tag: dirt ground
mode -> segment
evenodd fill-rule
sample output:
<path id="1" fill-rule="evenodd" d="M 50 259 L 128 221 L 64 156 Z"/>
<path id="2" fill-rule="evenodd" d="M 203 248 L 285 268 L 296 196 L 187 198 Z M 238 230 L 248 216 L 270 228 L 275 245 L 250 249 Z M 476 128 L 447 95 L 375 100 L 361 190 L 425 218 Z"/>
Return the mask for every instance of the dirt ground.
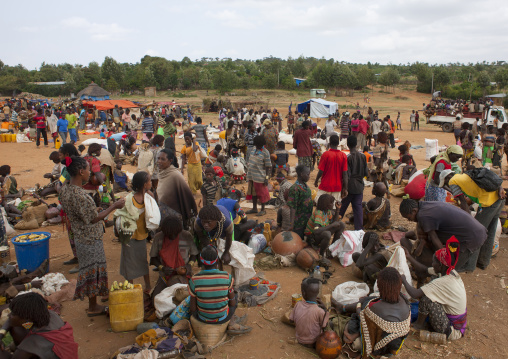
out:
<path id="1" fill-rule="evenodd" d="M 487 270 L 462 275 L 466 287 L 468 299 L 468 329 L 464 339 L 445 345 L 437 345 L 420 342 L 414 334 L 410 334 L 399 354 L 399 358 L 497 358 L 508 357 L 508 352 L 504 344 L 508 333 L 507 321 L 508 317 L 508 290 L 500 283 L 506 274 L 508 254 L 502 237 L 500 251 Z M 281 315 L 290 308 L 292 294 L 300 292 L 300 284 L 306 273 L 297 266 L 264 272 L 266 278 L 282 284 L 282 289 L 275 299 L 260 307 L 238 309 L 238 315 L 248 314 L 248 324 L 254 328 L 250 334 L 238 337 L 216 349 L 208 358 L 261 358 L 265 359 L 292 358 L 317 358 L 316 352 L 299 345 L 291 344 L 294 334 L 294 329 L 280 322 Z M 87 304 L 86 300 L 63 303 L 62 318 L 73 326 L 75 338 L 79 345 L 79 357 L 84 358 L 108 358 L 119 348 L 134 342 L 136 332 L 111 333 L 108 319 L 104 317 L 87 318 L 85 311 Z M 435 126 L 422 124 L 419 131 L 409 132 L 409 114 L 412 109 L 421 109 L 423 103 L 428 101 L 428 96 L 410 91 L 398 92 L 394 94 L 374 93 L 369 104 L 383 116 L 389 113 L 394 121 L 398 110 L 401 114 L 403 131 L 397 131 L 396 136 L 403 142 L 408 139 L 412 145 L 424 145 L 425 138 L 438 139 L 440 145 L 453 144 L 453 135 L 442 131 Z M 2 159 L 0 165 L 9 164 L 20 187 L 31 188 L 38 182 L 44 184 L 43 174 L 51 171 L 53 164 L 48 158 L 52 148 L 35 149 L 35 143 L 0 143 L 0 151 Z M 70 268 L 61 264 L 72 257 L 67 234 L 60 225 L 43 228 L 52 233 L 50 248 L 51 271 L 64 273 L 69 279 L 78 276 L 67 274 Z M 119 275 L 120 245 L 112 241 L 114 236 L 112 228 L 107 228 L 104 239 L 110 281 L 124 279 Z M 308 99 L 306 95 L 297 95 L 282 91 L 262 93 L 258 91 L 259 96 L 270 100 L 270 107 L 277 107 L 284 117 L 290 102 L 296 103 Z M 337 261 L 333 261 L 335 272 L 323 289 L 324 294 L 330 294 L 336 286 L 344 281 L 355 280 L 349 268 L 343 268 Z M 398 210 L 400 199 L 391 197 L 392 225 L 413 229 L 414 225 L 401 217 Z M 430 165 L 425 159 L 425 148 L 412 151 L 418 168 L 422 169 Z M 364 105 L 363 94 L 351 98 L 338 98 L 331 96 L 326 99 L 344 105 L 348 101 Z M 184 99 L 178 102 L 200 105 L 204 93 L 196 92 L 198 96 Z M 203 122 L 217 124 L 217 114 L 197 114 L 203 118 Z M 269 210 L 265 218 L 276 218 L 275 210 Z M 365 188 L 365 199 L 371 198 L 371 188 Z M 124 165 L 124 170 L 135 172 L 135 168 Z M 310 182 L 311 188 L 317 171 L 313 171 Z M 153 284 L 156 279 L 156 272 L 151 272 Z M 291 164 L 296 164 L 296 156 L 291 156 Z M 11 249 L 11 258 L 15 256 L 14 249 Z M 155 100 L 171 100 L 159 97 Z M 81 136 L 82 141 L 90 136 Z M 181 140 L 177 144 L 177 149 L 182 144 Z M 57 201 L 53 197 L 50 202 Z"/>

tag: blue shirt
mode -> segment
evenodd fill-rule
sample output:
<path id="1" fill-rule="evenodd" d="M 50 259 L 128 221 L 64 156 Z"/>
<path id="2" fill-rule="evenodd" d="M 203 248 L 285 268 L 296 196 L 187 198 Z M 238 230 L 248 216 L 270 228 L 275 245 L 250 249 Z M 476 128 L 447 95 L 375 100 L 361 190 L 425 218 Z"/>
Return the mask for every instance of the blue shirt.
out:
<path id="1" fill-rule="evenodd" d="M 68 121 L 66 119 L 60 118 L 57 122 L 58 133 L 59 132 L 68 132 Z"/>
<path id="2" fill-rule="evenodd" d="M 217 206 L 222 206 L 226 208 L 230 213 L 233 220 L 233 222 L 236 218 L 237 214 L 234 208 L 237 203 L 237 201 L 229 198 L 222 198 L 217 201 Z"/>
<path id="3" fill-rule="evenodd" d="M 105 112 L 104 111 L 100 111 L 100 117 L 101 121 L 105 121 L 104 122 L 107 120 L 107 116 Z"/>

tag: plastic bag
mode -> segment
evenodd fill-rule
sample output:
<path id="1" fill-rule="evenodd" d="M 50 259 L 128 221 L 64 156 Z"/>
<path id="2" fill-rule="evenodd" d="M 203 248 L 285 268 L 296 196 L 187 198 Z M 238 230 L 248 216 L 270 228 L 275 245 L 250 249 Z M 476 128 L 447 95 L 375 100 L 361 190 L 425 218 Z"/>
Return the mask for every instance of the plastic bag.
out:
<path id="1" fill-rule="evenodd" d="M 235 241 L 233 241 L 229 252 L 231 257 L 230 266 L 234 268 L 235 287 L 239 286 L 245 283 L 255 276 L 256 272 L 253 267 L 255 255 L 252 249 L 243 243 Z M 225 240 L 219 239 L 218 245 L 217 249 L 220 257 L 223 255 L 225 247 Z"/>
<path id="2" fill-rule="evenodd" d="M 355 253 L 361 253 L 362 249 L 362 240 L 365 232 L 362 229 L 357 231 L 344 231 L 339 240 L 335 242 L 330 245 L 329 249 L 333 257 L 338 257 L 341 264 L 345 267 L 349 266 L 353 263 L 352 254 Z"/>
<path id="3" fill-rule="evenodd" d="M 3 221 L 7 236 L 10 236 L 15 234 L 15 230 L 14 229 L 10 224 L 7 219 L 5 210 L 2 206 L 1 211 L 1 212 L 3 219 Z"/>
<path id="4" fill-rule="evenodd" d="M 341 284 L 336 287 L 332 293 L 332 298 L 341 303 L 346 305 L 358 302 L 360 298 L 369 295 L 369 286 L 365 283 L 360 283 L 352 281 L 348 281 Z"/>
<path id="5" fill-rule="evenodd" d="M 154 305 L 156 310 L 156 314 L 157 318 L 161 319 L 176 308 L 176 306 L 173 301 L 173 296 L 175 292 L 178 288 L 183 288 L 181 287 L 187 288 L 187 284 L 175 284 L 165 289 L 155 296 L 154 301 Z"/>
<path id="6" fill-rule="evenodd" d="M 438 155 L 439 152 L 438 141 L 437 139 L 425 139 L 426 156 L 425 158 L 428 162 L 433 156 Z"/>
<path id="7" fill-rule="evenodd" d="M 398 246 L 395 250 L 390 259 L 388 263 L 387 267 L 392 267 L 396 269 L 401 275 L 405 277 L 408 283 L 412 283 L 412 279 L 407 261 L 403 247 Z M 404 286 L 402 286 L 401 292 L 409 297 L 409 296 Z M 374 292 L 378 292 L 377 279 L 374 288 Z"/>
<path id="8" fill-rule="evenodd" d="M 262 234 L 256 234 L 249 239 L 248 246 L 253 249 L 254 254 L 256 254 L 260 252 L 266 247 L 267 243 L 265 236 Z"/>

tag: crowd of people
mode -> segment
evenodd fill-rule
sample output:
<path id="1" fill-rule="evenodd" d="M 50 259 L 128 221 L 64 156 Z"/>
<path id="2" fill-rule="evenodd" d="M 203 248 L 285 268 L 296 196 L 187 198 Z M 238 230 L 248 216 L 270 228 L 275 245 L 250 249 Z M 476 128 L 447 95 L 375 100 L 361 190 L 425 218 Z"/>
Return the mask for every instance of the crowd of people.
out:
<path id="1" fill-rule="evenodd" d="M 350 357 L 397 354 L 410 329 L 410 302 L 419 301 L 418 320 L 412 325 L 419 329 L 426 328 L 453 340 L 463 337 L 467 325 L 466 292 L 459 273 L 488 268 L 493 252 L 497 225 L 506 197 L 500 178 L 480 171 L 499 153 L 496 140 L 482 130 L 484 160 L 474 169 L 456 164 L 457 160 L 469 158 L 472 140 L 466 127 L 459 136 L 462 146 L 452 145 L 437 155 L 425 171 L 425 197 L 417 200 L 405 197 L 398 208 L 403 218 L 416 223 L 416 230 L 406 232 L 400 243 L 418 280 L 416 289 L 410 279 L 387 266 L 391 255 L 381 244 L 378 232 L 391 229 L 390 186 L 408 184 L 417 171 L 408 140 L 399 146 L 395 156 L 389 154 L 395 147 L 395 132 L 403 129 L 399 111 L 395 123 L 388 114 L 382 118 L 370 106 L 365 117 L 359 112 L 329 115 L 322 129 L 306 113 L 290 112 L 284 117 L 275 109 L 221 109 L 217 128 L 207 126 L 188 109 L 161 107 L 154 110 L 142 109 L 142 120 L 117 106 L 106 115 L 105 123 L 111 122 L 107 132 L 102 128 L 104 111 L 70 106 L 65 109 L 37 106 L 31 111 L 34 116 L 19 122 L 19 131 L 35 122 L 37 129 L 37 147 L 41 136 L 47 141 L 46 129 L 61 136 L 62 146 L 48 157 L 55 167 L 48 175 L 49 184 L 37 189 L 37 196 L 57 195 L 65 220 L 72 258 L 63 264 L 77 266 L 70 271 L 78 274 L 74 299 L 88 298 L 87 316 L 107 315 L 108 307 L 98 303 L 109 301 L 108 265 L 103 242 L 105 227 L 114 226 L 115 236 L 121 245 L 119 273 L 130 282 L 142 277 L 144 282 L 146 321 L 155 320 L 154 297 L 176 283 L 188 284 L 188 305 L 191 318 L 209 325 L 227 324 L 230 335 L 250 333 L 246 319 L 235 315 L 238 302 L 234 277 L 223 266 L 232 262 L 232 242 L 247 243 L 259 225 L 249 215 L 260 217 L 267 213 L 267 205 L 275 205 L 278 219 L 271 224 L 273 231 L 293 231 L 325 260 L 330 245 L 339 240 L 349 222 L 356 231 L 364 230 L 362 251 L 352 258 L 373 293 L 353 304 L 344 304 L 334 300 L 332 304 L 343 323 L 340 333 Z M 319 295 L 320 281 L 307 277 L 301 284 L 303 300 L 296 305 L 288 319 L 296 328 L 296 338 L 302 345 L 313 346 L 332 317 Z M 45 331 L 66 326 L 57 316 L 40 314 L 21 306 L 22 300 L 15 297 L 9 305 L 18 318 L 3 328 L 10 330 L 19 322 L 28 321 Z M 76 127 L 81 128 L 81 118 L 101 130 L 100 137 L 107 138 L 107 147 L 96 143 L 77 147 Z M 7 165 L 0 168 L 3 204 L 9 198 L 21 195 Z M 23 103 L 15 102 L 5 106 L 3 112 L 19 116 Z M 43 346 L 31 350 L 21 337 L 18 348 L 40 357 Z M 291 168 L 286 144 L 294 149 L 298 165 Z M 137 166 L 137 172 L 130 179 L 122 169 L 122 165 Z M 371 181 L 373 199 L 363 202 L 365 187 Z M 411 130 L 420 130 L 416 113 L 410 116 Z M 153 288 L 150 279 L 150 265 L 159 273 Z M 252 201 L 252 208 L 246 211 L 240 205 L 242 198 Z M 218 133 L 219 144 L 212 145 L 211 129 Z M 56 357 L 63 358 L 55 349 L 59 345 L 48 337 Z M 459 206 L 446 202 L 447 193 L 451 193 Z M 313 170 L 317 173 L 312 188 L 308 183 Z M 179 131 L 183 135 L 184 145 L 176 144 Z M 246 194 L 237 188 L 242 183 L 247 185 Z M 39 297 L 30 296 L 31 303 L 38 303 Z M 48 124 L 56 119 L 57 131 Z M 353 215 L 345 216 L 350 204 Z"/>

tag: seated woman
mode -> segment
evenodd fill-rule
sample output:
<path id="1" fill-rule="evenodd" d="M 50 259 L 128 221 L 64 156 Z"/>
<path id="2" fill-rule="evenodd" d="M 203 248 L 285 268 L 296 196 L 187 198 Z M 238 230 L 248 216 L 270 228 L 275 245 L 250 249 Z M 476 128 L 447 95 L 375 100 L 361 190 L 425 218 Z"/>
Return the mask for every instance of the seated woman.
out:
<path id="1" fill-rule="evenodd" d="M 150 252 L 150 265 L 156 266 L 159 271 L 159 277 L 155 286 L 151 294 L 152 299 L 164 289 L 178 283 L 187 284 L 192 274 L 192 265 L 195 261 L 199 252 L 194 242 L 191 234 L 183 229 L 181 216 L 173 210 L 166 208 L 167 214 L 162 220 L 160 225 L 162 231 L 156 234 L 153 240 Z"/>
<path id="2" fill-rule="evenodd" d="M 3 193 L 3 198 L 8 200 L 17 198 L 21 198 L 24 194 L 24 190 L 21 188 L 19 191 L 17 187 L 17 182 L 15 178 L 10 175 L 11 171 L 11 167 L 8 165 L 4 165 L 0 167 L 0 181 L 2 185 L 1 189 Z"/>
<path id="3" fill-rule="evenodd" d="M 216 248 L 210 245 L 206 245 L 200 253 L 200 260 L 204 266 L 204 270 L 192 276 L 189 282 L 190 304 L 190 312 L 193 318 L 204 323 L 215 325 L 229 322 L 228 329 L 228 334 L 244 334 L 250 332 L 253 328 L 242 325 L 241 320 L 234 315 L 238 304 L 233 288 L 234 281 L 231 275 L 227 272 L 218 269 L 219 256 Z M 194 330 L 199 330 L 199 326 L 194 326 Z M 213 301 L 209 300 L 213 297 Z"/>
<path id="4" fill-rule="evenodd" d="M 234 225 L 234 239 L 243 243 L 247 243 L 251 235 L 250 230 L 256 226 L 257 221 L 253 220 L 248 220 L 247 216 L 241 207 L 239 202 L 243 196 L 240 190 L 232 189 L 229 193 L 229 197 L 224 197 L 217 201 L 217 205 L 225 207 L 229 212 L 233 221 Z"/>
<path id="5" fill-rule="evenodd" d="M 227 264 L 230 262 L 231 258 L 229 251 L 233 240 L 234 226 L 231 216 L 228 210 L 224 206 L 207 205 L 202 208 L 194 224 L 194 232 L 197 239 L 198 249 L 202 249 L 208 245 L 210 245 L 217 248 L 219 244 L 217 243 L 219 239 L 225 240 L 225 249 L 221 259 L 222 263 Z"/>
<path id="6" fill-rule="evenodd" d="M 123 164 L 134 165 L 135 156 L 136 144 L 136 138 L 132 137 L 127 138 L 126 134 L 125 137 L 120 140 L 120 145 L 116 146 L 115 157 L 115 161 L 121 160 Z M 120 153 L 123 149 L 123 153 L 121 155 Z"/>
<path id="7" fill-rule="evenodd" d="M 464 284 L 459 274 L 455 271 L 455 267 L 458 261 L 460 250 L 459 241 L 453 236 L 446 242 L 446 247 L 438 250 L 433 257 L 432 268 L 427 267 L 417 261 L 406 251 L 406 256 L 418 273 L 423 273 L 427 276 L 437 276 L 427 284 L 418 289 L 413 288 L 402 276 L 403 284 L 410 296 L 415 299 L 419 299 L 419 309 L 418 318 L 413 326 L 417 329 L 426 329 L 426 321 L 428 317 L 429 329 L 435 332 L 444 334 L 448 340 L 454 340 L 459 339 L 464 335 L 467 325 L 467 297 Z"/>
<path id="8" fill-rule="evenodd" d="M 159 171 L 159 180 L 156 192 L 159 205 L 164 204 L 168 206 L 182 216 L 183 225 L 184 229 L 189 228 L 189 220 L 197 215 L 197 208 L 195 200 L 189 187 L 183 175 L 175 166 L 175 154 L 170 150 L 166 148 L 161 150 L 157 156 L 157 160 Z"/>
<path id="9" fill-rule="evenodd" d="M 356 265 L 362 272 L 364 281 L 372 288 L 377 278 L 377 274 L 384 268 L 386 267 L 391 257 L 391 253 L 383 247 L 381 247 L 378 234 L 374 232 L 366 232 L 363 237 L 362 243 L 363 251 L 360 253 L 353 253 L 352 258 Z"/>
<path id="10" fill-rule="evenodd" d="M 356 303 L 344 305 L 332 299 L 332 304 L 339 313 L 353 313 L 344 330 L 343 340 L 345 344 L 343 348 L 350 358 L 368 357 L 386 355 L 395 355 L 400 349 L 409 332 L 411 319 L 409 303 L 400 292 L 403 280 L 397 269 L 390 267 L 386 267 L 378 273 L 377 281 L 380 297 L 365 297 Z"/>
<path id="11" fill-rule="evenodd" d="M 12 335 L 16 348 L 13 354 L 2 348 L 0 351 L 0 358 L 33 358 L 74 359 L 78 359 L 78 345 L 75 341 L 73 335 L 73 330 L 69 323 L 65 323 L 55 312 L 48 310 L 48 304 L 42 296 L 36 293 L 28 293 L 15 297 L 11 302 L 9 306 L 11 312 L 10 317 L 5 323 L 0 331 L 0 338 L 1 340 L 8 331 Z"/>
<path id="12" fill-rule="evenodd" d="M 391 228 L 391 223 L 390 219 L 391 215 L 390 202 L 383 197 L 387 191 L 386 185 L 382 182 L 378 182 L 373 185 L 372 194 L 376 197 L 363 204 L 364 212 L 364 229 L 373 229 L 382 230 Z"/>

